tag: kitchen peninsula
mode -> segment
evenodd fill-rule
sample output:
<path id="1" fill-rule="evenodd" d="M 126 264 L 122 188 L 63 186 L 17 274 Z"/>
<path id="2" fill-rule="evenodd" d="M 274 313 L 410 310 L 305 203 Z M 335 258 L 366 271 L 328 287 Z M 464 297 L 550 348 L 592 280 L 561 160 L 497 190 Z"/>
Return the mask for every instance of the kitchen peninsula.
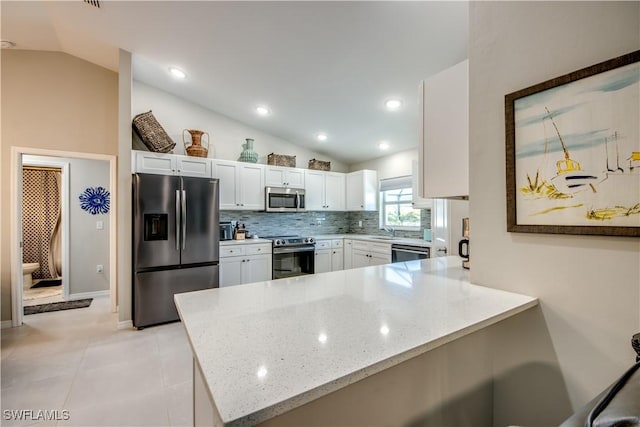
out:
<path id="1" fill-rule="evenodd" d="M 467 271 L 461 268 L 459 257 L 448 257 L 382 265 L 175 295 L 177 307 L 190 341 L 194 359 L 194 425 L 283 425 L 380 424 L 391 425 L 406 424 L 427 413 L 433 413 L 435 406 L 487 381 L 491 374 L 484 369 L 482 351 L 490 337 L 483 333 L 488 327 L 537 305 L 536 298 L 469 284 Z M 475 406 L 481 412 L 489 403 Z"/>

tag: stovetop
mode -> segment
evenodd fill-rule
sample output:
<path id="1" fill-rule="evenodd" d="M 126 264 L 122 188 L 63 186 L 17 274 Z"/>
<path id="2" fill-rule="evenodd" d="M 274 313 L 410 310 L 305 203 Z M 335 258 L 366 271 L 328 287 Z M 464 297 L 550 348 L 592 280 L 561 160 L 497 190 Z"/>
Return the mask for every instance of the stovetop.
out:
<path id="1" fill-rule="evenodd" d="M 291 246 L 314 245 L 316 241 L 311 237 L 304 237 L 296 235 L 284 235 L 282 236 L 269 236 L 264 238 L 272 240 L 274 247 Z"/>

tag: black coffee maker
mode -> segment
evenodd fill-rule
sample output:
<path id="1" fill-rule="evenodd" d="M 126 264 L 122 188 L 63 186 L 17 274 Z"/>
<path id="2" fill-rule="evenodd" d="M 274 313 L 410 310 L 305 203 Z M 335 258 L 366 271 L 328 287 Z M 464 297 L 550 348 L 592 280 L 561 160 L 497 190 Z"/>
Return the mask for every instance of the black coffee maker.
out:
<path id="1" fill-rule="evenodd" d="M 463 239 L 459 241 L 458 250 L 459 255 L 463 260 L 462 264 L 463 268 L 468 269 L 470 268 L 469 243 L 469 218 L 462 218 L 462 231 Z"/>

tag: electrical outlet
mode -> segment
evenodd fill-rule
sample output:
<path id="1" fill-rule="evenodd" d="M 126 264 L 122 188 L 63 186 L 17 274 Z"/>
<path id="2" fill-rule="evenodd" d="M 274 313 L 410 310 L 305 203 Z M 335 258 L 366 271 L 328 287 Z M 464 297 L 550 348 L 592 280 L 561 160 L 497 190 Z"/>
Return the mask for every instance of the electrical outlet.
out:
<path id="1" fill-rule="evenodd" d="M 358 226 L 361 227 L 362 227 L 362 220 L 359 220 L 358 222 Z"/>
<path id="2" fill-rule="evenodd" d="M 103 273 L 104 271 L 104 266 L 100 264 L 99 264 L 97 265 L 96 266 L 96 273 Z"/>

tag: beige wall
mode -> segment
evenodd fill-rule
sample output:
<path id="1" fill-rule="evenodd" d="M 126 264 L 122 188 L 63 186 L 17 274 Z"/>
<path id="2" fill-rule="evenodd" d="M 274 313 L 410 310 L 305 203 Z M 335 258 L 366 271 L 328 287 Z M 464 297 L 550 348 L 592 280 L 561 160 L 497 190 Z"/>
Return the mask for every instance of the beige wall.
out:
<path id="1" fill-rule="evenodd" d="M 1 60 L 1 160 L 2 164 L 1 181 L 2 210 L 0 214 L 2 255 L 1 260 L 1 320 L 11 319 L 10 248 L 10 154 L 11 146 L 30 147 L 66 151 L 116 155 L 118 148 L 118 77 L 116 73 L 64 53 L 14 50 L 3 50 Z"/>
<path id="2" fill-rule="evenodd" d="M 496 353 L 496 372 L 494 425 L 557 425 L 561 418 L 593 397 L 632 364 L 634 359 L 630 344 L 631 335 L 640 329 L 640 240 L 633 238 L 506 233 L 504 95 L 515 91 L 640 48 L 640 2 L 470 2 L 470 203 L 472 260 L 471 279 L 473 283 L 522 293 L 541 298 L 540 314 L 530 314 L 518 328 L 505 328 L 502 345 Z M 532 344 L 520 349 L 510 344 L 512 338 L 525 335 Z M 547 399 L 550 394 L 559 399 Z"/>

